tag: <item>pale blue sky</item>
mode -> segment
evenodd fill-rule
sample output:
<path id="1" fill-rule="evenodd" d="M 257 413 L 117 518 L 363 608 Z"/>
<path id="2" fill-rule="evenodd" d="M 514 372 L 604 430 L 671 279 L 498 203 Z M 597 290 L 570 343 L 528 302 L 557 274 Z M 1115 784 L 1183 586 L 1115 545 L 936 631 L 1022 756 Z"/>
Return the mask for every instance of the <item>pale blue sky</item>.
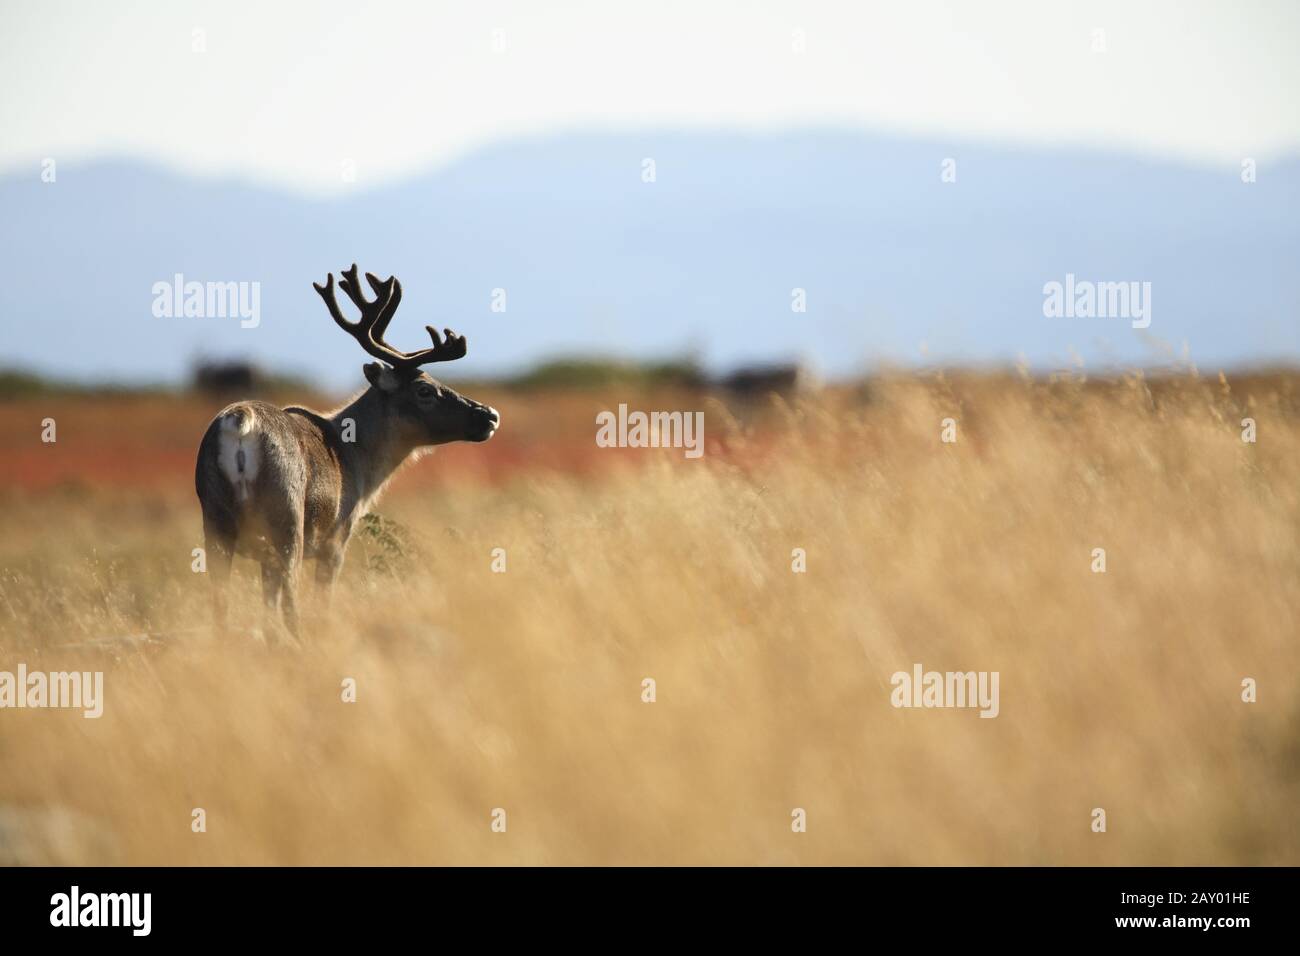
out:
<path id="1" fill-rule="evenodd" d="M 195 355 L 243 355 L 340 383 L 356 379 L 356 346 L 329 326 L 309 283 L 352 262 L 404 280 L 400 336 L 433 321 L 471 334 L 470 374 L 517 370 L 550 356 L 597 352 L 641 358 L 695 353 L 715 369 L 798 355 L 837 375 L 880 361 L 1007 362 L 1157 362 L 1182 351 L 1209 367 L 1300 358 L 1300 296 L 1292 276 L 1300 245 L 1300 0 L 861 2 L 539 2 L 83 2 L 0 0 L 0 259 L 18 279 L 0 284 L 0 362 L 95 379 L 179 380 Z M 1043 316 L 1042 287 L 1071 273 L 1095 281 L 1150 281 L 1155 289 L 1152 326 Z M 259 283 L 261 324 L 154 317 L 151 288 L 179 273 L 198 281 Z M 509 312 L 490 310 L 493 289 L 509 289 Z M 808 312 L 791 313 L 793 288 L 807 289 Z M 653 187 L 641 179 L 643 157 L 659 163 Z M 1244 158 L 1258 160 L 1258 182 L 1242 182 Z M 939 172 L 949 156 L 961 173 L 947 184 Z M 42 159 L 56 160 L 57 182 L 42 179 Z M 41 334 L 15 334 L 34 318 Z"/>
<path id="2" fill-rule="evenodd" d="M 802 128 L 827 126 L 1035 144 L 1078 143 L 1206 164 L 1238 164 L 1243 156 L 1267 159 L 1300 151 L 1300 4 L 1290 0 L 1077 3 L 1012 0 L 981 2 L 677 2 L 284 2 L 65 2 L 0 0 L 0 174 L 32 169 L 46 156 L 73 164 L 108 155 L 140 158 L 191 173 L 230 175 L 317 195 L 371 187 L 453 160 L 479 146 L 541 132 L 610 127 Z M 1104 31 L 1105 52 L 1094 52 L 1095 30 Z"/>

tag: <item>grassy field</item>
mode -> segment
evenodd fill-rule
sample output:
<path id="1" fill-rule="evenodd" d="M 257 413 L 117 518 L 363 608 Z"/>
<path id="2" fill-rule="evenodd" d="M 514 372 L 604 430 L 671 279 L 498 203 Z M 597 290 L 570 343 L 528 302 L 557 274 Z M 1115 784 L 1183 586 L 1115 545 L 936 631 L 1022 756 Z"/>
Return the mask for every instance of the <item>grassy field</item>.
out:
<path id="1" fill-rule="evenodd" d="M 232 609 L 239 636 L 221 639 L 208 630 L 208 580 L 191 570 L 191 549 L 202 545 L 191 463 L 203 425 L 220 404 L 197 399 L 41 397 L 0 406 L 0 670 L 104 670 L 103 718 L 56 710 L 0 710 L 0 862 L 123 864 L 727 864 L 1300 864 L 1300 375 L 1279 373 L 1227 380 L 1185 372 L 1163 379 L 901 374 L 803 399 L 743 405 L 726 397 L 606 387 L 586 391 L 471 393 L 503 411 L 502 432 L 488 445 L 447 447 L 404 471 L 378 509 L 385 519 L 353 542 L 333 611 L 323 616 L 306 582 L 307 647 L 266 646 L 254 566 L 237 563 Z M 617 406 L 705 411 L 707 453 L 596 448 L 594 415 Z M 891 707 L 890 675 L 920 662 L 928 669 L 1000 672 L 1000 715 Z M 44 417 L 57 420 L 57 443 L 39 441 Z M 1240 420 L 1255 418 L 1259 440 L 1242 442 Z M 1243 678 L 1258 681 L 1258 702 L 1241 701 Z M 792 572 L 792 549 L 806 549 L 807 573 Z M 940 442 L 942 419 L 956 420 L 956 442 Z M 1093 573 L 1093 548 L 1106 549 L 1106 573 Z M 1106 810 L 1107 832 L 1092 832 L 1094 807 Z M 806 810 L 807 832 L 792 832 L 793 809 Z M 344 679 L 356 680 L 357 702 L 341 701 Z M 506 572 L 492 571 L 493 548 L 505 549 Z M 206 811 L 206 832 L 192 832 L 193 809 Z M 492 831 L 493 809 L 506 810 L 506 832 Z M 656 681 L 656 701 L 642 702 L 643 679 Z"/>

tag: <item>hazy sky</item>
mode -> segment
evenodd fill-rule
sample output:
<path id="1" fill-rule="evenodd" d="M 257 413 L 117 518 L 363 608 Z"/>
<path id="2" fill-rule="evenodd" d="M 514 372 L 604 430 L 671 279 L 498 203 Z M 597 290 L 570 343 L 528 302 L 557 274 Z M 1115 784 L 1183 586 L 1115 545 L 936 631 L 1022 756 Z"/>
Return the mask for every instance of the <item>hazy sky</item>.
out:
<path id="1" fill-rule="evenodd" d="M 236 175 L 316 194 L 363 187 L 457 158 L 477 145 L 539 132 L 614 126 L 775 128 L 821 125 L 1039 143 L 1078 142 L 1213 164 L 1300 151 L 1300 1 L 1058 3 L 1040 0 L 988 2 L 672 2 L 273 2 L 64 2 L 0 0 L 0 172 L 35 171 L 45 156 L 71 164 L 106 155 L 128 155 L 195 172 Z"/>

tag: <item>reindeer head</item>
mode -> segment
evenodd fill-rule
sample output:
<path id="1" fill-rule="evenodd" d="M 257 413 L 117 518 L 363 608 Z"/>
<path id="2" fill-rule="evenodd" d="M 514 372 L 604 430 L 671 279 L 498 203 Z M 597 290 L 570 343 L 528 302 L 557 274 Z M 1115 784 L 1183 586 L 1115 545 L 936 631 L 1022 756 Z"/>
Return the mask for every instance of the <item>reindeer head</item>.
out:
<path id="1" fill-rule="evenodd" d="M 343 317 L 335 297 L 333 273 L 328 274 L 326 285 L 313 284 L 335 322 L 381 363 L 369 363 L 362 369 L 402 439 L 414 447 L 460 441 L 484 442 L 493 436 L 501 418 L 494 408 L 468 399 L 420 370 L 420 365 L 458 359 L 467 353 L 466 339 L 445 328 L 445 339 L 432 326 L 426 326 L 434 345 L 410 354 L 395 350 L 383 338 L 403 295 L 400 283 L 392 277 L 382 281 L 368 272 L 364 275 L 376 297 L 372 302 L 365 298 L 357 278 L 357 265 L 343 271 L 339 285 L 362 314 L 358 322 L 349 322 Z"/>

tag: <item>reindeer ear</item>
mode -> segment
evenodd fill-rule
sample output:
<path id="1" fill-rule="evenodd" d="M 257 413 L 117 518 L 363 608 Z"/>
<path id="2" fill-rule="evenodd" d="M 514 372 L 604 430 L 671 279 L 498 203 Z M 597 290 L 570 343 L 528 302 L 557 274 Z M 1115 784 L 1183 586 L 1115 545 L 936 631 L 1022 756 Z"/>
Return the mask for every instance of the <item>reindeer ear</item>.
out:
<path id="1" fill-rule="evenodd" d="M 400 384 L 398 375 L 390 368 L 380 363 L 367 363 L 363 368 L 363 373 L 371 385 L 381 392 L 390 393 L 396 390 Z"/>

